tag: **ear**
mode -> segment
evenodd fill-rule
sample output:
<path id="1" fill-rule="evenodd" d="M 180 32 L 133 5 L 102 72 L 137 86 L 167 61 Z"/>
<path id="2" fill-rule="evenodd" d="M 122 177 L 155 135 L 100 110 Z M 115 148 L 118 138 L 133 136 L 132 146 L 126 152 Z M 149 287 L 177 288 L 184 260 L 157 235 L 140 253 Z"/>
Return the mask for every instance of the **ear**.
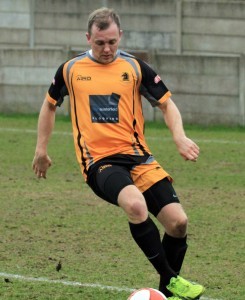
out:
<path id="1" fill-rule="evenodd" d="M 87 42 L 90 44 L 91 37 L 89 33 L 87 32 L 86 34 Z"/>
<path id="2" fill-rule="evenodd" d="M 123 34 L 123 31 L 121 30 L 119 30 L 119 37 L 118 42 L 120 42 Z"/>

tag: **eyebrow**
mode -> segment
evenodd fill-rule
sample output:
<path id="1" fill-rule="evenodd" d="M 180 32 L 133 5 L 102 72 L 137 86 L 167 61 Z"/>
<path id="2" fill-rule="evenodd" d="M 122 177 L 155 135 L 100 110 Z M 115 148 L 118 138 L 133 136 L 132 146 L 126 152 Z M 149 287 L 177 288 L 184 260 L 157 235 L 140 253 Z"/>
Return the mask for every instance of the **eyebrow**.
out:
<path id="1" fill-rule="evenodd" d="M 117 38 L 112 38 L 114 39 L 111 39 L 107 41 L 101 40 L 99 39 L 95 40 L 95 42 L 108 43 L 112 42 L 117 41 Z"/>

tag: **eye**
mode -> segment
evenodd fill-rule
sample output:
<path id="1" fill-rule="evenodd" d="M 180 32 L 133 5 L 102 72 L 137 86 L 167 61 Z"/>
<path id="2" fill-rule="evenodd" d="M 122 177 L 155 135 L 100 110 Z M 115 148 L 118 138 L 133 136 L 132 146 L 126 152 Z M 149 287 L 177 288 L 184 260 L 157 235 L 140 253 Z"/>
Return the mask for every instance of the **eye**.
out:
<path id="1" fill-rule="evenodd" d="M 116 42 L 116 40 L 110 40 L 109 43 L 110 45 L 114 45 Z"/>
<path id="2" fill-rule="evenodd" d="M 99 46 L 101 46 L 105 44 L 103 41 L 96 41 L 96 44 Z"/>

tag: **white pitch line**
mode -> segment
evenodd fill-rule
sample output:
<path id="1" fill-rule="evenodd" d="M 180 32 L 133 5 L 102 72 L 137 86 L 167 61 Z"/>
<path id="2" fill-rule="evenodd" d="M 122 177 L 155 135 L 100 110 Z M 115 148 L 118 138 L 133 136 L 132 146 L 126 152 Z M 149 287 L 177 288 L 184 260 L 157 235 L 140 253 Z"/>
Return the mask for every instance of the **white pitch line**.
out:
<path id="1" fill-rule="evenodd" d="M 193 139 L 195 142 L 208 143 L 226 144 L 245 144 L 245 141 L 230 140 L 218 139 L 202 139 L 198 138 L 197 139 Z M 171 141 L 172 139 L 173 138 L 163 137 L 147 137 L 146 135 L 146 140 L 156 140 Z"/>
<path id="2" fill-rule="evenodd" d="M 32 277 L 24 276 L 16 274 L 2 273 L 0 273 L 0 277 L 2 277 L 10 279 L 15 279 L 23 281 L 38 282 L 44 282 L 54 284 L 61 284 L 69 286 L 88 287 L 93 288 L 104 289 L 117 291 L 119 292 L 124 291 L 129 292 L 133 292 L 135 289 L 124 287 L 117 287 L 104 285 L 100 284 L 86 283 L 77 282 L 60 280 L 54 280 L 42 277 Z"/>
<path id="3" fill-rule="evenodd" d="M 25 133 L 36 134 L 37 132 L 37 130 L 22 128 L 24 129 L 14 128 L 1 128 L 0 126 L 0 131 L 5 132 L 16 132 Z M 59 135 L 70 135 L 71 137 L 72 133 L 73 132 L 59 131 L 53 131 L 52 134 Z"/>
<path id="4" fill-rule="evenodd" d="M 194 139 L 196 142 L 207 143 L 229 144 L 237 144 L 239 145 L 244 144 L 245 146 L 245 141 L 232 140 L 218 139 L 204 139 L 198 138 L 200 139 Z M 24 129 L 16 128 L 1 128 L 0 126 L 0 131 L 5 132 L 16 132 L 25 133 L 36 134 L 37 132 L 38 131 L 32 129 L 28 129 L 22 128 Z M 146 136 L 146 140 L 155 140 L 170 141 L 173 139 L 170 137 L 165 137 L 161 136 L 157 137 Z M 53 131 L 53 133 L 51 134 L 58 135 L 65 135 L 71 136 L 72 134 L 72 132 L 60 131 Z"/>
<path id="5" fill-rule="evenodd" d="M 2 272 L 0 272 L 0 277 L 11 279 L 16 279 L 21 281 L 38 282 L 53 284 L 60 284 L 68 286 L 80 287 L 84 287 L 110 290 L 120 292 L 127 292 L 131 293 L 136 290 L 135 289 L 126 287 L 121 287 L 109 286 L 100 284 L 86 283 L 77 282 L 60 280 L 54 280 L 42 277 L 32 277 L 15 274 L 11 274 Z M 200 300 L 220 300 L 222 299 L 217 299 L 206 297 L 201 297 Z"/>

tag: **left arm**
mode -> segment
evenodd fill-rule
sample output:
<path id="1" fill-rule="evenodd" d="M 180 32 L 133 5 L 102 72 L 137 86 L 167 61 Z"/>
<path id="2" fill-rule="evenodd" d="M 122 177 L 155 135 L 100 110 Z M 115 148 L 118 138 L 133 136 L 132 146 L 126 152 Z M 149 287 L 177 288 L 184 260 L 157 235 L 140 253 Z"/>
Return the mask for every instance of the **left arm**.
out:
<path id="1" fill-rule="evenodd" d="M 141 69 L 142 77 L 141 87 L 140 91 L 143 96 L 150 102 L 152 106 L 157 106 L 161 109 L 166 123 L 173 136 L 173 139 L 181 156 L 186 160 L 196 161 L 198 157 L 199 153 L 199 147 L 190 139 L 186 137 L 183 126 L 182 119 L 181 115 L 177 107 L 174 103 L 170 98 L 171 94 L 163 82 L 160 77 L 151 67 L 141 60 L 137 59 Z"/>
<path id="2" fill-rule="evenodd" d="M 199 155 L 199 147 L 190 139 L 185 135 L 185 132 L 183 126 L 182 118 L 180 113 L 177 107 L 170 97 L 169 99 L 163 102 L 159 107 L 161 110 L 163 114 L 165 122 L 169 129 L 173 137 L 173 139 L 181 156 L 186 160 L 188 160 L 196 162 L 197 159 Z"/>

